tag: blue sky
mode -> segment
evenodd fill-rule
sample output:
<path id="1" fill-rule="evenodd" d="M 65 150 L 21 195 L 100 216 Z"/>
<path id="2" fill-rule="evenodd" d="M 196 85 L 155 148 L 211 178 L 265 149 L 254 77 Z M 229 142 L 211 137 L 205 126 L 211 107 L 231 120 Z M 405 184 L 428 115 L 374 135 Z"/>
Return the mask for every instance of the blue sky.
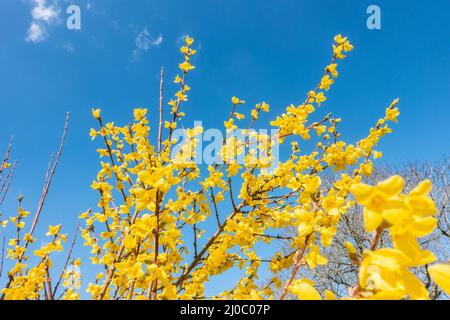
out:
<path id="1" fill-rule="evenodd" d="M 128 123 L 133 107 L 146 107 L 156 112 L 158 101 L 159 70 L 162 65 L 166 67 L 167 99 L 176 89 L 170 84 L 181 58 L 178 50 L 180 38 L 187 33 L 195 38 L 199 53 L 193 62 L 197 67 L 188 80 L 192 90 L 187 108 L 187 123 L 202 119 L 205 127 L 221 127 L 229 112 L 230 98 L 234 95 L 246 100 L 251 105 L 264 100 L 271 105 L 273 117 L 291 103 L 298 104 L 319 79 L 324 66 L 329 62 L 331 40 L 337 32 L 349 36 L 356 48 L 340 66 L 340 77 L 330 92 L 324 108 L 343 118 L 342 131 L 347 141 L 354 141 L 364 136 L 394 97 L 400 97 L 400 123 L 394 127 L 394 133 L 384 139 L 380 146 L 388 163 L 442 159 L 449 147 L 450 53 L 449 1 L 366 1 L 358 0 L 244 1 L 240 0 L 162 1 L 77 0 L 70 1 L 2 0 L 0 12 L 0 151 L 4 150 L 11 134 L 15 135 L 13 157 L 19 164 L 8 202 L 2 211 L 14 209 L 16 196 L 22 192 L 25 196 L 25 207 L 35 211 L 50 153 L 57 148 L 67 111 L 72 112 L 68 137 L 41 223 L 66 223 L 68 232 L 79 212 L 96 205 L 97 195 L 88 188 L 98 169 L 97 142 L 90 142 L 89 129 L 96 124 L 91 118 L 90 108 L 101 107 L 106 118 L 121 124 Z M 382 14 L 382 30 L 369 30 L 366 26 L 366 8 L 371 4 L 379 4 Z M 81 7 L 81 30 L 75 31 L 66 29 L 66 9 L 71 3 Z M 41 11 L 41 20 L 32 17 L 32 10 L 40 5 L 55 11 Z M 30 25 L 37 22 L 43 34 L 29 34 Z M 264 117 L 262 123 L 266 125 L 272 117 Z"/>

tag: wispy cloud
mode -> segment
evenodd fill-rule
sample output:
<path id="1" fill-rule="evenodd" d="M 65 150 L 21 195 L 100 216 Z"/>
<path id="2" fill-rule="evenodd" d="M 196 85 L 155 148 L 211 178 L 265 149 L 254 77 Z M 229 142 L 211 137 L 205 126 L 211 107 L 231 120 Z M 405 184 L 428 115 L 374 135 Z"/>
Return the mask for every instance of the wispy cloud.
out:
<path id="1" fill-rule="evenodd" d="M 25 41 L 29 42 L 36 43 L 42 42 L 48 35 L 48 27 L 57 21 L 60 11 L 56 0 L 50 2 L 46 0 L 32 0 L 32 4 L 33 6 L 31 11 L 32 21 L 30 24 Z"/>
<path id="2" fill-rule="evenodd" d="M 62 49 L 69 53 L 74 53 L 75 51 L 75 49 L 74 45 L 70 42 L 66 42 L 61 45 L 61 47 Z"/>
<path id="3" fill-rule="evenodd" d="M 163 36 L 161 34 L 156 37 L 153 37 L 149 32 L 147 28 L 145 28 L 138 34 L 135 40 L 135 47 L 132 53 L 133 53 L 133 60 L 135 61 L 139 60 L 140 56 L 145 52 L 149 50 L 152 47 L 158 47 L 162 44 L 163 40 Z"/>

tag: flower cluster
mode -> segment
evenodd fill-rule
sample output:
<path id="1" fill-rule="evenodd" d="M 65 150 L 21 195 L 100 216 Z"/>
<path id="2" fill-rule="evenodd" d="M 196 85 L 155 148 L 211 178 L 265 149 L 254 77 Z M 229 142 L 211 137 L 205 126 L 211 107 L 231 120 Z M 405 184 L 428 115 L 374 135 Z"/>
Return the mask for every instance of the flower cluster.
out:
<path id="1" fill-rule="evenodd" d="M 332 244 L 341 219 L 355 202 L 364 207 L 364 218 L 367 231 L 375 233 L 373 243 L 360 258 L 350 242 L 347 246 L 351 259 L 360 269 L 359 281 L 350 291 L 349 298 L 426 299 L 427 291 L 409 269 L 436 261 L 432 253 L 421 248 L 417 239 L 431 233 L 436 225 L 434 203 L 427 195 L 432 185 L 426 181 L 406 195 L 402 194 L 403 180 L 396 176 L 376 186 L 361 184 L 363 177 L 372 175 L 373 161 L 383 155 L 376 149 L 378 141 L 391 131 L 390 125 L 396 122 L 399 115 L 396 98 L 386 109 L 384 114 L 361 140 L 349 144 L 342 139 L 338 129 L 341 119 L 330 113 L 319 119 L 313 119 L 318 108 L 323 108 L 327 93 L 339 76 L 338 65 L 354 47 L 345 36 L 337 35 L 334 40 L 331 59 L 318 82 L 299 105 L 291 105 L 270 123 L 279 130 L 277 141 L 290 149 L 289 157 L 268 171 L 267 160 L 273 158 L 271 143 L 274 138 L 264 134 L 250 134 L 251 139 L 235 137 L 223 141 L 219 154 L 221 161 L 204 168 L 194 161 L 197 137 L 203 130 L 202 126 L 188 129 L 186 143 L 174 154 L 175 144 L 174 131 L 181 125 L 190 89 L 187 83 L 189 73 L 195 69 L 192 60 L 197 52 L 193 49 L 194 39 L 187 37 L 181 51 L 183 58 L 174 82 L 178 89 L 168 103 L 170 115 L 163 118 L 163 71 L 161 79 L 160 114 L 157 130 L 151 130 L 148 115 L 153 113 L 144 108 L 134 109 L 132 122 L 122 126 L 105 121 L 100 109 L 93 109 L 92 114 L 99 127 L 90 131 L 90 136 L 103 144 L 97 151 L 101 159 L 98 174 L 90 186 L 99 196 L 97 208 L 81 213 L 83 245 L 90 250 L 90 269 L 96 271 L 94 279 L 84 286 L 92 299 L 285 299 L 291 297 L 302 299 L 335 299 L 336 295 L 330 291 L 319 293 L 312 279 L 298 278 L 299 269 L 327 265 L 327 259 L 324 249 Z M 27 249 L 34 241 L 31 233 L 20 236 L 28 214 L 21 207 L 17 216 L 9 219 L 17 230 L 18 236 L 10 240 L 7 252 L 14 265 L 8 273 L 9 280 L 2 292 L 4 299 L 80 299 L 82 288 L 79 259 L 68 259 L 61 274 L 63 293 L 58 296 L 59 281 L 55 286 L 50 277 L 51 253 L 62 250 L 66 236 L 60 233 L 60 226 L 51 226 L 47 235 L 52 240 L 33 252 L 37 262 L 34 267 L 28 265 Z M 246 101 L 232 96 L 230 117 L 223 123 L 227 133 L 237 129 L 250 130 L 259 119 L 261 112 L 269 112 L 269 104 L 265 102 L 256 103 L 254 108 L 246 112 Z M 230 269 L 241 270 L 242 277 L 228 289 L 208 298 L 205 286 L 213 277 L 220 276 Z M 450 266 L 444 264 L 429 266 L 429 273 L 436 283 L 449 293 Z M 233 161 L 253 139 L 261 143 L 259 155 L 252 153 L 246 154 L 244 163 Z M 394 248 L 377 248 L 380 235 L 387 230 L 393 238 Z M 328 172 L 336 172 L 340 176 L 331 186 L 323 183 L 321 177 Z M 289 250 L 278 250 L 278 241 L 289 241 Z M 314 147 L 307 153 L 302 149 L 308 140 Z M 290 238 L 284 231 L 294 227 L 297 233 Z M 152 131 L 158 131 L 158 140 L 152 140 Z M 258 250 L 263 245 L 271 250 Z"/>
<path id="2" fill-rule="evenodd" d="M 394 176 L 372 187 L 361 183 L 352 186 L 351 191 L 356 201 L 364 207 L 364 218 L 366 231 L 375 233 L 371 248 L 363 253 L 362 261 L 359 265 L 360 269 L 358 286 L 352 294 L 356 297 L 365 297 L 375 299 L 402 299 L 408 297 L 412 299 L 426 299 L 430 297 L 425 286 L 409 269 L 430 264 L 436 261 L 436 257 L 432 252 L 422 249 L 418 242 L 418 238 L 431 234 L 438 223 L 434 216 L 437 211 L 434 203 L 428 194 L 431 190 L 431 182 L 427 180 L 422 182 L 408 194 L 401 194 L 404 184 L 403 179 L 399 176 Z M 450 284 L 450 277 L 443 276 L 450 267 L 446 265 L 435 265 L 430 267 L 430 274 L 437 284 L 442 286 L 447 292 Z M 376 248 L 380 235 L 384 230 L 388 231 L 392 239 L 393 248 Z"/>

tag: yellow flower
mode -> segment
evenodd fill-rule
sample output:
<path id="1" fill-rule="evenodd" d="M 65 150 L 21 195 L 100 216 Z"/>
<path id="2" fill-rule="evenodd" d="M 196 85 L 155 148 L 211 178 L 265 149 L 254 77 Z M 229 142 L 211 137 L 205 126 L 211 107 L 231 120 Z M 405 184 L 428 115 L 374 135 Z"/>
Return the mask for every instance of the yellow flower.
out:
<path id="1" fill-rule="evenodd" d="M 92 109 L 92 116 L 96 119 L 100 119 L 100 114 L 101 110 L 99 109 Z"/>
<path id="2" fill-rule="evenodd" d="M 326 101 L 327 99 L 324 94 L 323 92 L 320 92 L 316 95 L 315 100 L 316 98 L 316 103 L 320 106 L 322 102 Z"/>
<path id="3" fill-rule="evenodd" d="M 446 294 L 450 295 L 450 265 L 448 264 L 438 264 L 431 266 L 427 269 L 431 277 L 435 283 L 443 289 L 446 293 Z"/>
<path id="4" fill-rule="evenodd" d="M 326 71 L 331 73 L 334 78 L 338 77 L 338 73 L 336 69 L 337 68 L 337 64 L 333 63 L 335 64 L 331 64 L 327 66 Z"/>
<path id="5" fill-rule="evenodd" d="M 357 253 L 356 249 L 355 248 L 352 243 L 351 243 L 347 241 L 345 242 L 345 246 L 347 250 L 350 255 L 356 255 Z"/>
<path id="6" fill-rule="evenodd" d="M 372 162 L 368 162 L 363 164 L 360 166 L 361 173 L 366 176 L 371 176 L 373 172 L 373 166 Z"/>
<path id="7" fill-rule="evenodd" d="M 232 103 L 235 105 L 239 104 L 243 104 L 246 102 L 242 100 L 241 100 L 238 98 L 234 96 L 232 98 Z"/>
<path id="8" fill-rule="evenodd" d="M 190 46 L 194 43 L 194 39 L 188 36 L 185 38 L 185 40 L 187 45 Z"/>
<path id="9" fill-rule="evenodd" d="M 122 243 L 126 249 L 133 249 L 135 248 L 137 243 L 136 239 L 129 235 L 125 237 Z"/>
<path id="10" fill-rule="evenodd" d="M 334 81 L 333 79 L 328 76 L 330 75 L 325 75 L 322 79 L 320 85 L 320 89 L 329 90 L 331 85 L 335 82 Z"/>
<path id="11" fill-rule="evenodd" d="M 290 291 L 294 294 L 296 295 L 299 300 L 323 300 L 318 292 L 314 287 L 314 282 L 310 280 L 306 279 L 297 279 L 299 280 L 294 280 L 294 281 L 290 287 Z"/>
<path id="12" fill-rule="evenodd" d="M 383 220 L 382 212 L 387 209 L 393 208 L 400 203 L 395 197 L 400 193 L 403 188 L 404 182 L 400 176 L 394 176 L 373 187 L 362 183 L 354 184 L 351 188 L 351 192 L 355 198 L 356 202 L 364 206 L 364 220 L 367 231 L 371 232 L 378 228 Z"/>
<path id="13" fill-rule="evenodd" d="M 239 120 L 241 120 L 245 118 L 245 116 L 243 114 L 236 112 L 235 111 L 234 116 Z"/>
<path id="14" fill-rule="evenodd" d="M 360 284 L 364 290 L 372 291 L 377 293 L 371 298 L 376 299 L 385 299 L 387 294 L 390 298 L 400 299 L 409 295 L 412 299 L 428 299 L 428 293 L 425 287 L 407 268 L 412 266 L 412 262 L 402 251 L 394 249 L 383 248 L 376 251 L 366 252 L 360 267 L 360 272 L 359 276 Z"/>
<path id="15" fill-rule="evenodd" d="M 191 70 L 195 69 L 195 66 L 191 65 L 188 61 L 184 61 L 184 62 L 179 64 L 179 67 L 182 71 L 187 72 L 191 71 Z"/>
<path id="16" fill-rule="evenodd" d="M 347 39 L 347 37 L 344 37 L 340 34 L 339 34 L 334 37 L 334 41 L 338 44 L 340 44 L 344 43 Z"/>
<path id="17" fill-rule="evenodd" d="M 58 234 L 60 230 L 61 226 L 62 225 L 51 226 L 50 224 L 49 229 L 49 230 L 46 235 L 49 236 L 53 236 Z"/>
<path id="18" fill-rule="evenodd" d="M 398 108 L 390 108 L 386 109 L 386 120 L 392 121 L 394 122 L 398 122 L 397 119 L 397 118 L 400 114 Z"/>

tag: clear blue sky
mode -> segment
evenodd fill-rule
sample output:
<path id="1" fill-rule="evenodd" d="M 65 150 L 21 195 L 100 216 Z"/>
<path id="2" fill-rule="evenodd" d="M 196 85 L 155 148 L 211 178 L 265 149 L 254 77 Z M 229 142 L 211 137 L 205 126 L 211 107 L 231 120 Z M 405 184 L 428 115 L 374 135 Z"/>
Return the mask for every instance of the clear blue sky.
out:
<path id="1" fill-rule="evenodd" d="M 338 33 L 349 36 L 356 48 L 340 66 L 340 75 L 324 107 L 343 118 L 342 130 L 347 141 L 354 141 L 364 136 L 393 98 L 399 97 L 401 116 L 393 134 L 385 138 L 380 147 L 389 163 L 420 160 L 440 160 L 449 149 L 450 91 L 450 1 L 426 1 L 300 0 L 244 1 L 240 0 L 164 1 L 135 1 L 103 0 L 43 1 L 47 7 L 56 2 L 59 13 L 43 12 L 47 20 L 34 19 L 44 34 L 27 34 L 33 21 L 32 10 L 39 1 L 23 0 L 5 0 L 0 6 L 0 151 L 5 149 L 10 135 L 15 134 L 13 157 L 20 162 L 6 209 L 14 208 L 17 194 L 25 194 L 25 206 L 32 210 L 36 207 L 50 153 L 57 148 L 66 112 L 70 110 L 72 117 L 67 141 L 45 210 L 41 225 L 64 222 L 68 232 L 79 211 L 95 206 L 98 196 L 88 188 L 98 169 L 97 143 L 89 141 L 89 128 L 95 125 L 90 113 L 91 107 L 101 107 L 105 117 L 123 125 L 131 118 L 132 107 L 142 107 L 157 111 L 159 70 L 162 65 L 166 67 L 167 83 L 174 77 L 181 57 L 178 50 L 180 36 L 187 34 L 194 36 L 200 53 L 193 61 L 197 68 L 188 79 L 192 90 L 188 107 L 188 121 L 203 120 L 205 127 L 220 127 L 229 112 L 230 98 L 235 95 L 253 104 L 264 100 L 271 104 L 273 114 L 282 112 L 289 103 L 299 103 L 318 80 L 330 56 L 330 47 L 333 36 Z M 80 32 L 66 29 L 66 7 L 72 3 L 80 6 L 82 23 Z M 379 4 L 382 14 L 382 30 L 368 30 L 366 26 L 366 8 L 371 4 Z M 167 95 L 172 94 L 175 87 L 167 87 Z"/>

